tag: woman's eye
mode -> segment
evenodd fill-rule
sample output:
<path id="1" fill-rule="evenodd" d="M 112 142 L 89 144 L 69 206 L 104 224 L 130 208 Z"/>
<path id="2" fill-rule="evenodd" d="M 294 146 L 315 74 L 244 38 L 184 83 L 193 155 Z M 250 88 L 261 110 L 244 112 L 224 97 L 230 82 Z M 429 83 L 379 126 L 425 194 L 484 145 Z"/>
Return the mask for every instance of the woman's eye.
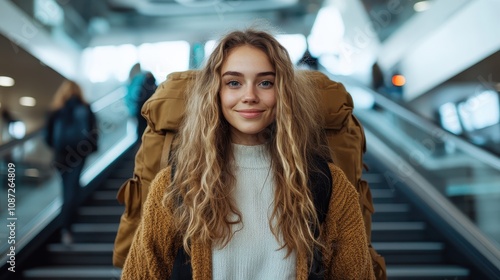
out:
<path id="1" fill-rule="evenodd" d="M 270 81 L 262 81 L 260 84 L 261 86 L 265 88 L 269 88 L 273 86 L 273 83 Z"/>
<path id="2" fill-rule="evenodd" d="M 226 83 L 229 87 L 237 87 L 241 84 L 237 81 L 230 81 Z"/>

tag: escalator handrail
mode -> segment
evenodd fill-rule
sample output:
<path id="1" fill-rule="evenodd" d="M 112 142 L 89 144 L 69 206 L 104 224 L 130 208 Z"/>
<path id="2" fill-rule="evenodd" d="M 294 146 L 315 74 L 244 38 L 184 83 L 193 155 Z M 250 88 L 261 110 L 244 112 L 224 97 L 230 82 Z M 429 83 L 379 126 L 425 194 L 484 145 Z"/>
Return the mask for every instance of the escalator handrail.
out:
<path id="1" fill-rule="evenodd" d="M 413 125 L 438 138 L 442 141 L 451 141 L 459 148 L 470 156 L 479 160 L 497 170 L 500 170 L 500 158 L 497 156 L 461 138 L 456 135 L 445 130 L 424 118 L 414 113 L 388 98 L 377 92 L 374 92 L 374 96 L 376 104 L 403 119 L 409 122 Z"/>
<path id="2" fill-rule="evenodd" d="M 349 83 L 353 84 L 364 89 L 372 94 L 374 98 L 374 102 L 380 107 L 394 114 L 415 126 L 423 130 L 430 135 L 436 137 L 442 141 L 452 141 L 457 147 L 470 156 L 488 165 L 496 170 L 500 170 L 500 157 L 473 144 L 446 130 L 413 112 L 385 96 L 369 88 L 354 80 L 347 79 Z M 339 78 L 332 75 L 328 75 L 334 77 L 338 79 Z"/>
<path id="3" fill-rule="evenodd" d="M 11 150 L 15 147 L 27 141 L 40 135 L 44 133 L 45 127 L 46 126 L 43 126 L 25 135 L 23 138 L 19 139 L 15 139 L 1 145 L 0 146 L 0 155 L 3 155 L 6 151 L 10 151 Z"/>
<path id="4" fill-rule="evenodd" d="M 488 165 L 497 170 L 500 170 L 500 158 L 496 155 L 481 148 L 463 139 L 452 133 L 447 131 L 407 109 L 379 93 L 375 92 L 374 94 L 375 102 L 381 107 L 387 110 L 417 127 L 432 135 L 442 141 L 452 141 L 458 148 L 466 153 L 470 156 Z"/>

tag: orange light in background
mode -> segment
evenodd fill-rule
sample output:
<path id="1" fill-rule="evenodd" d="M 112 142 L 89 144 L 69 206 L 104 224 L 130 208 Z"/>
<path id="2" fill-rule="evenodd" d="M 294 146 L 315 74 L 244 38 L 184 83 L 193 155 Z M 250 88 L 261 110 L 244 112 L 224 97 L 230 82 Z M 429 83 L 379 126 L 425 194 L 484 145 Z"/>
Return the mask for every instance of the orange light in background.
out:
<path id="1" fill-rule="evenodd" d="M 394 75 L 392 78 L 392 82 L 394 86 L 398 86 L 400 87 L 404 85 L 405 85 L 406 81 L 405 77 L 402 75 Z"/>

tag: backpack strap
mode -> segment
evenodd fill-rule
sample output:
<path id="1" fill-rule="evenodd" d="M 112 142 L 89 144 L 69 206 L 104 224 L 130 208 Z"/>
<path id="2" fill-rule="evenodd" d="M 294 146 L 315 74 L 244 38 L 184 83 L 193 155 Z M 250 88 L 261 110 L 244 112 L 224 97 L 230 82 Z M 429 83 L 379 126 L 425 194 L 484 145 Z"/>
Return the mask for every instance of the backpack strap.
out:
<path id="1" fill-rule="evenodd" d="M 172 131 L 167 131 L 164 138 L 164 142 L 163 147 L 161 153 L 160 166 L 160 170 L 166 167 L 167 167 L 169 159 L 171 148 L 174 137 L 174 133 L 170 132 Z"/>
<path id="2" fill-rule="evenodd" d="M 319 222 L 321 224 L 326 220 L 326 216 L 328 212 L 328 208 L 330 199 L 332 194 L 332 187 L 333 183 L 329 166 L 327 160 L 321 157 L 317 156 L 313 158 L 314 162 L 313 168 L 309 172 L 308 183 L 311 189 L 312 196 Z"/>
<path id="3" fill-rule="evenodd" d="M 308 183 L 310 187 L 318 219 L 320 225 L 324 223 L 328 212 L 328 208 L 332 192 L 333 181 L 328 163 L 328 161 L 321 157 L 317 156 L 312 159 L 314 164 L 309 173 Z M 325 278 L 325 272 L 323 264 L 323 259 L 321 251 L 318 247 L 315 247 L 313 253 L 313 261 L 308 276 L 308 280 L 321 280 Z M 316 227 L 314 230 L 314 234 L 316 238 L 320 235 L 320 228 Z"/>
<path id="4" fill-rule="evenodd" d="M 186 280 L 193 279 L 192 272 L 192 268 L 190 260 L 190 256 L 185 251 L 183 246 L 180 246 L 180 247 L 175 258 L 171 275 L 170 279 L 173 280 Z"/>

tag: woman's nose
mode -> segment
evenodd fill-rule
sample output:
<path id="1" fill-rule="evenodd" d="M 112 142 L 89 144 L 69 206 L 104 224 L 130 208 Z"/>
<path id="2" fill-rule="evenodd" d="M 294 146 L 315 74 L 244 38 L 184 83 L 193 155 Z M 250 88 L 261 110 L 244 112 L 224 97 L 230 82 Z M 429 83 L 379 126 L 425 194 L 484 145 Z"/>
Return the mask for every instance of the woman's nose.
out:
<path id="1" fill-rule="evenodd" d="M 256 89 L 252 86 L 248 86 L 245 90 L 242 100 L 245 103 L 257 103 L 259 99 L 256 93 Z"/>

